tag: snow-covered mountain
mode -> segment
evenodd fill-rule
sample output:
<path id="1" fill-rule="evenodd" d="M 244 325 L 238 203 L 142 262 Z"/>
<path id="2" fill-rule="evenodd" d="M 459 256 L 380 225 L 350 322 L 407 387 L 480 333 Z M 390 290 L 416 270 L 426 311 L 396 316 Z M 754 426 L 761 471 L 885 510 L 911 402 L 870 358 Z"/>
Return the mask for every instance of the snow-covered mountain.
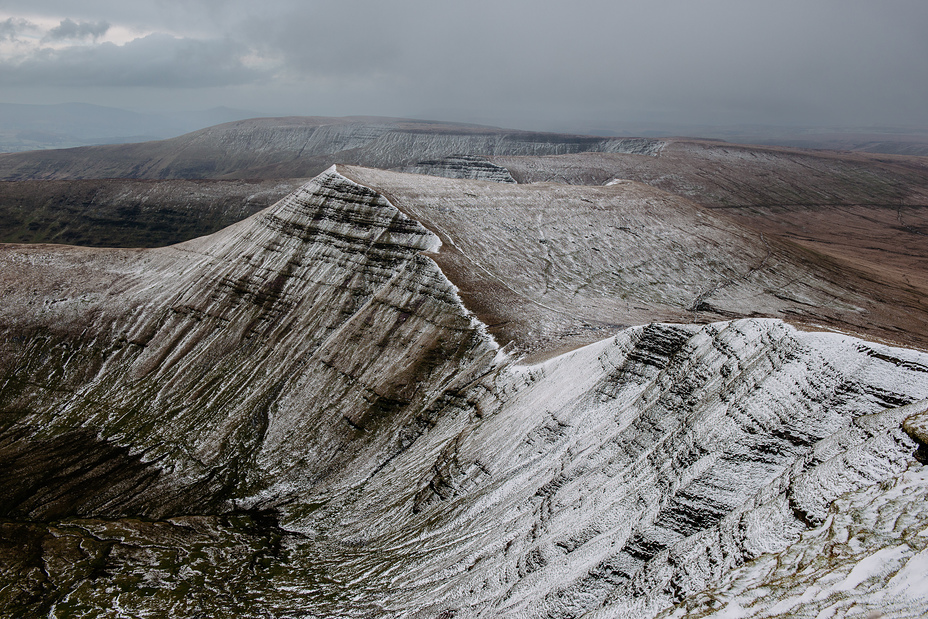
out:
<path id="1" fill-rule="evenodd" d="M 58 150 L 0 154 L 0 180 L 119 178 L 175 179 L 214 178 L 290 178 L 314 176 L 336 162 L 390 168 L 412 165 L 418 162 L 458 154 L 495 155 L 552 155 L 592 151 L 655 154 L 664 142 L 642 138 L 607 138 L 510 130 L 483 126 L 373 117 L 288 117 L 284 118 L 258 118 L 221 124 L 166 140 L 133 144 L 107 145 Z"/>
<path id="2" fill-rule="evenodd" d="M 862 288 L 834 278 L 819 264 L 672 194 L 630 181 L 602 187 L 515 184 L 429 177 L 338 165 L 273 206 L 208 237 L 150 250 L 0 245 L 0 469 L 3 582 L 0 605 L 9 614 L 51 616 L 655 617 L 694 614 L 917 616 L 926 608 L 926 476 L 922 461 L 928 441 L 928 354 L 782 322 L 867 326 L 866 314 L 881 306 Z"/>

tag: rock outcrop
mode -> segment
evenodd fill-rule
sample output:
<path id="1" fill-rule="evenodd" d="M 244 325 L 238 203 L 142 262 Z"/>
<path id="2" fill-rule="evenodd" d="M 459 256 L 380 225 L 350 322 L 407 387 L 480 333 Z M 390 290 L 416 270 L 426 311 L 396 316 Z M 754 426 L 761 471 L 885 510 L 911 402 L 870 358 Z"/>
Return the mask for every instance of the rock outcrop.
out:
<path id="1" fill-rule="evenodd" d="M 439 269 L 454 252 L 472 256 L 464 221 L 496 190 L 505 204 L 566 200 L 553 185 L 522 194 L 509 185 L 332 168 L 278 204 L 214 235 L 159 250 L 114 250 L 45 246 L 0 247 L 0 276 L 5 302 L 0 309 L 0 517 L 0 607 L 8 614 L 47 616 L 177 616 L 634 617 L 747 610 L 759 617 L 777 610 L 813 617 L 828 607 L 911 616 L 924 608 L 924 545 L 925 511 L 908 505 L 928 493 L 917 433 L 928 402 L 928 354 L 832 333 L 805 332 L 774 318 L 745 318 L 701 324 L 652 323 L 624 329 L 562 355 L 558 349 L 577 345 L 571 329 L 553 330 L 543 345 L 522 325 L 504 350 L 467 306 L 462 269 Z M 531 276 L 506 280 L 512 293 L 540 300 L 566 325 L 603 297 L 594 284 L 563 291 L 581 263 L 578 252 L 553 252 L 547 269 L 550 298 L 539 297 Z M 595 200 L 583 216 L 632 217 L 608 198 L 622 186 L 577 193 L 574 204 Z M 542 362 L 518 358 L 511 351 L 533 342 Z M 598 246 L 566 221 L 561 235 Z M 503 254 L 495 232 L 475 241 Z M 881 587 L 900 594 L 879 608 Z M 454 190 L 459 204 L 436 198 Z M 797 593 L 808 584 L 819 598 Z"/>
<path id="2" fill-rule="evenodd" d="M 555 183 L 505 184 L 425 177 L 344 165 L 345 175 L 388 196 L 395 206 L 439 235 L 444 243 L 435 260 L 458 288 L 463 301 L 503 344 L 513 341 L 526 352 L 563 350 L 563 346 L 585 344 L 608 336 L 623 326 L 653 321 L 704 322 L 749 316 L 781 318 L 820 328 L 826 326 L 904 345 L 928 344 L 928 308 L 923 297 L 910 287 L 889 286 L 872 276 L 742 225 L 682 197 L 631 180 L 605 186 L 569 186 Z"/>
<path id="3" fill-rule="evenodd" d="M 430 525 L 427 537 L 418 532 L 413 571 L 395 582 L 392 611 L 428 616 L 451 610 L 466 616 L 650 616 L 701 592 L 746 562 L 787 552 L 802 533 L 828 520 L 832 503 L 842 494 L 863 489 L 902 498 L 889 487 L 906 470 L 922 470 L 913 455 L 916 445 L 902 430 L 902 421 L 918 408 L 897 404 L 922 400 L 928 393 L 928 357 L 836 335 L 799 333 L 777 321 L 746 320 L 702 326 L 656 325 L 626 330 L 613 338 L 535 366 L 507 367 L 469 395 L 470 425 L 448 441 L 406 509 L 392 508 L 399 534 L 388 528 L 385 542 L 366 530 L 372 552 L 401 543 L 423 517 Z"/>
<path id="4" fill-rule="evenodd" d="M 507 183 L 515 183 L 515 180 L 506 168 L 490 162 L 487 158 L 475 155 L 451 155 L 440 159 L 420 161 L 413 165 L 406 167 L 401 171 L 418 174 L 424 174 L 441 177 L 480 180 Z"/>

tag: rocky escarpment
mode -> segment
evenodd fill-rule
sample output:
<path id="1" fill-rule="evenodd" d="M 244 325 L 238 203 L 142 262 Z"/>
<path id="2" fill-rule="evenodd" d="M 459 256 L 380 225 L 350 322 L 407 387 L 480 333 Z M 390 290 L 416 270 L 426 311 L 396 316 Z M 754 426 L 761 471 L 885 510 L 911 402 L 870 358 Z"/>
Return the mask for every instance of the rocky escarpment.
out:
<path id="1" fill-rule="evenodd" d="M 660 615 L 664 617 L 771 617 L 787 615 L 794 617 L 845 616 L 918 617 L 926 606 L 925 580 L 928 539 L 925 529 L 928 487 L 927 470 L 919 465 L 893 479 L 843 495 L 833 503 L 825 523 L 805 533 L 787 551 L 774 555 L 762 555 L 724 577 L 721 584 Z"/>
<path id="2" fill-rule="evenodd" d="M 507 184 L 419 176 L 346 166 L 344 174 L 387 195 L 396 206 L 440 236 L 444 244 L 435 260 L 458 288 L 465 304 L 481 318 L 501 343 L 516 342 L 525 352 L 551 351 L 568 344 L 586 344 L 614 333 L 619 327 L 659 320 L 674 322 L 709 321 L 748 316 L 776 317 L 818 326 L 824 325 L 909 345 L 928 341 L 928 306 L 913 288 L 878 285 L 873 277 L 737 223 L 684 198 L 636 182 L 621 181 L 605 187 L 571 186 L 553 183 Z"/>
<path id="3" fill-rule="evenodd" d="M 288 118 L 261 118 L 222 124 L 171 139 L 146 143 L 97 146 L 63 150 L 0 154 L 0 180 L 119 178 L 175 179 L 218 178 L 304 178 L 316 175 L 335 163 L 347 163 L 384 168 L 397 168 L 454 154 L 493 155 L 550 155 L 584 152 L 627 152 L 652 155 L 659 153 L 664 142 L 642 138 L 606 138 L 509 130 L 491 127 L 384 118 L 354 117 L 343 118 L 292 117 Z"/>
<path id="4" fill-rule="evenodd" d="M 508 183 L 515 183 L 515 180 L 506 168 L 493 163 L 484 157 L 473 155 L 451 155 L 441 159 L 420 161 L 414 165 L 406 167 L 401 171 L 418 174 L 424 174 L 449 178 L 458 178 Z"/>
<path id="5" fill-rule="evenodd" d="M 928 396 L 928 356 L 869 344 L 840 335 L 799 333 L 777 321 L 750 320 L 699 326 L 654 325 L 622 331 L 619 336 L 535 366 L 506 368 L 464 395 L 469 421 L 462 429 L 429 439 L 445 445 L 419 482 L 420 490 L 402 502 L 395 496 L 364 501 L 375 514 L 382 503 L 390 526 L 358 523 L 355 535 L 365 540 L 370 560 L 355 568 L 381 574 L 392 586 L 388 610 L 420 617 L 452 611 L 465 616 L 649 616 L 698 593 L 747 561 L 786 551 L 805 531 L 827 520 L 832 501 L 845 492 L 868 488 L 877 493 L 908 468 L 921 469 L 914 455 L 918 445 L 902 431 L 902 421 L 917 409 L 897 407 Z M 413 569 L 397 571 L 375 560 L 393 548 L 412 555 Z M 893 572 L 882 567 L 876 571 L 890 579 Z"/>
<path id="6" fill-rule="evenodd" d="M 919 429 L 928 396 L 928 355 L 832 333 L 805 333 L 778 320 L 750 318 L 707 324 L 651 324 L 624 329 L 594 343 L 531 365 L 501 352 L 433 259 L 464 239 L 440 226 L 423 190 L 422 224 L 400 210 L 355 169 L 332 169 L 273 207 L 212 236 L 160 250 L 124 250 L 23 246 L 3 246 L 0 369 L 0 457 L 2 494 L 0 607 L 9 614 L 49 616 L 291 616 L 646 617 L 689 610 L 706 614 L 736 604 L 762 612 L 783 601 L 795 615 L 822 611 L 818 600 L 798 599 L 775 565 L 809 565 L 821 538 L 853 551 L 803 573 L 836 603 L 873 609 L 881 583 L 894 586 L 918 571 L 921 541 L 898 548 L 888 521 L 905 512 L 899 531 L 917 532 L 928 525 L 906 502 L 925 493 Z M 585 312 L 600 290 L 589 285 L 551 298 L 555 313 Z M 910 588 L 891 611 L 898 617 L 925 607 L 923 589 Z M 554 253 L 551 282 L 566 281 L 577 263 Z M 411 188 L 394 181 L 404 210 L 410 209 Z M 869 522 L 882 533 L 858 544 L 846 536 L 865 536 Z M 508 186 L 475 182 L 478 192 Z M 858 518 L 861 504 L 880 506 Z"/>

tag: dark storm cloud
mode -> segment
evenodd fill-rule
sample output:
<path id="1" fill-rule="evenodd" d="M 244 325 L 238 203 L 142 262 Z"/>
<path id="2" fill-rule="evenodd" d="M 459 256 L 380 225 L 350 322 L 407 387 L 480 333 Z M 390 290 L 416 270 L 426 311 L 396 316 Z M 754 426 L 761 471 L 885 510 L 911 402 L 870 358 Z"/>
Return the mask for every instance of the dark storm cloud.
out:
<path id="1" fill-rule="evenodd" d="M 150 78 L 152 87 L 236 84 L 235 92 L 210 92 L 214 103 L 255 107 L 272 101 L 287 113 L 421 115 L 518 125 L 639 119 L 671 122 L 728 123 L 928 123 L 928 38 L 922 33 L 928 21 L 928 3 L 923 0 L 889 0 L 879 3 L 862 0 L 756 0 L 666 0 L 659 2 L 580 0 L 570 3 L 517 0 L 470 0 L 467 4 L 418 0 L 268 0 L 262 4 L 240 0 L 154 0 L 144 3 L 50 0 L 42 3 L 46 15 L 60 21 L 66 14 L 74 25 L 104 23 L 161 34 L 159 39 L 76 53 L 74 58 L 44 52 L 15 67 L 1 58 L 3 77 L 14 75 L 21 86 L 76 83 L 67 73 L 92 77 L 94 83 L 139 84 Z M 34 0 L 8 0 L 7 14 L 32 15 Z M 109 67 L 116 67 L 115 77 L 107 77 Z"/>
<path id="2" fill-rule="evenodd" d="M 109 23 L 105 21 L 93 22 L 76 22 L 67 17 L 56 27 L 51 29 L 44 38 L 44 40 L 51 41 L 70 40 L 97 39 L 105 34 L 110 27 Z"/>
<path id="3" fill-rule="evenodd" d="M 26 58 L 0 64 L 0 82 L 15 85 L 38 83 L 60 86 L 73 86 L 193 88 L 246 83 L 256 79 L 256 73 L 242 64 L 240 45 L 228 40 L 216 40 L 208 41 L 177 38 L 167 35 L 153 34 L 122 45 L 107 43 L 94 46 L 73 46 L 62 49 L 42 48 Z"/>
<path id="4" fill-rule="evenodd" d="M 314 11 L 299 7 L 290 9 L 286 14 L 259 16 L 249 21 L 243 35 L 256 49 L 281 59 L 286 69 L 294 75 L 341 77 L 378 74 L 384 71 L 396 72 L 402 54 L 407 46 L 414 45 L 415 37 L 402 29 L 393 6 L 388 3 L 364 4 L 363 19 L 359 19 L 359 3 L 322 1 L 313 3 Z"/>
<path id="5" fill-rule="evenodd" d="M 928 56 L 924 37 L 913 24 L 928 24 L 928 3 L 798 2 L 791 0 L 775 3 L 720 0 L 635 3 L 584 1 L 572 3 L 494 2 L 475 0 L 467 3 L 396 2 L 379 3 L 319 1 L 255 19 L 241 36 L 268 54 L 279 53 L 288 74 L 331 79 L 349 89 L 366 83 L 381 105 L 393 104 L 392 112 L 464 112 L 483 118 L 548 120 L 581 116 L 605 119 L 629 116 L 689 122 L 891 122 L 928 117 L 921 104 L 928 94 Z"/>

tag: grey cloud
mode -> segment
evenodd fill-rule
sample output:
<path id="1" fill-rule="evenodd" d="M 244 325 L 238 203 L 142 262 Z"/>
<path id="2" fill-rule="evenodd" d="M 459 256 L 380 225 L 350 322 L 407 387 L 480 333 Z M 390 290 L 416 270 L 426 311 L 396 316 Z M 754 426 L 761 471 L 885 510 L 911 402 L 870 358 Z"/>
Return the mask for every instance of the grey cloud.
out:
<path id="1" fill-rule="evenodd" d="M 110 25 L 107 21 L 91 22 L 76 22 L 67 17 L 56 27 L 51 29 L 43 39 L 48 41 L 97 39 L 105 34 L 110 29 Z"/>
<path id="2" fill-rule="evenodd" d="M 529 0 L 470 0 L 466 3 L 417 0 L 266 0 L 153 0 L 143 3 L 86 0 L 77 7 L 65 0 L 42 2 L 47 17 L 70 15 L 74 22 L 128 25 L 161 32 L 197 32 L 198 44 L 191 39 L 135 42 L 122 49 L 73 50 L 74 57 L 36 56 L 29 60 L 37 75 L 28 76 L 25 65 L 0 65 L 0 77 L 24 84 L 140 84 L 148 78 L 153 89 L 167 85 L 215 85 L 215 104 L 227 104 L 230 96 L 253 108 L 268 100 L 284 106 L 288 113 L 356 113 L 431 116 L 532 128 L 568 121 L 640 120 L 703 123 L 928 123 L 928 40 L 921 31 L 928 20 L 928 3 L 923 0 L 837 0 L 758 2 L 739 0 L 666 0 L 656 4 L 621 0 L 576 0 L 570 4 Z M 270 68 L 263 76 L 240 62 L 247 51 L 263 58 Z M 35 0 L 5 0 L 26 15 Z M 219 90 L 225 83 L 238 85 L 223 98 Z M 172 58 L 173 53 L 185 54 L 184 63 Z"/>
<path id="3" fill-rule="evenodd" d="M 353 78 L 385 72 L 395 72 L 403 49 L 416 43 L 415 33 L 405 33 L 395 5 L 384 3 L 372 4 L 326 0 L 317 1 L 308 7 L 291 8 L 283 15 L 269 15 L 249 19 L 239 34 L 265 54 L 281 57 L 293 76 L 324 76 L 340 78 Z M 359 19 L 359 5 L 363 5 L 364 19 Z"/>
<path id="4" fill-rule="evenodd" d="M 223 86 L 246 83 L 262 77 L 242 63 L 242 55 L 247 51 L 238 44 L 229 40 L 195 40 L 155 34 L 120 45 L 105 43 L 94 46 L 78 46 L 57 50 L 49 48 L 40 49 L 22 61 L 0 63 L 0 79 L 6 84 L 22 86 L 52 85 L 72 87 L 76 86 L 174 88 L 193 88 Z"/>
<path id="5" fill-rule="evenodd" d="M 0 42 L 16 40 L 19 34 L 26 32 L 37 30 L 36 25 L 24 19 L 18 18 L 9 18 L 0 22 Z"/>

